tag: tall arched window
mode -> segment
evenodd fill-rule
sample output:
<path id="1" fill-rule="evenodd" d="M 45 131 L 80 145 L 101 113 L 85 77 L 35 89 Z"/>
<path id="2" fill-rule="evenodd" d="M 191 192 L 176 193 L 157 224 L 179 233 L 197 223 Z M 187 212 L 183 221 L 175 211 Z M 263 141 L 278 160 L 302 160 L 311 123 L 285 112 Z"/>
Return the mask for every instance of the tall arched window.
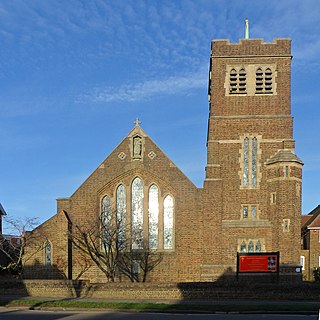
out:
<path id="1" fill-rule="evenodd" d="M 46 241 L 44 249 L 45 257 L 45 266 L 51 266 L 52 264 L 52 246 L 50 242 L 51 241 Z"/>
<path id="2" fill-rule="evenodd" d="M 257 139 L 255 136 L 252 140 L 252 170 L 251 174 L 252 178 L 252 186 L 254 186 L 254 188 L 257 184 Z"/>
<path id="3" fill-rule="evenodd" d="M 258 143 L 258 139 L 255 137 L 245 137 L 243 141 L 243 182 L 242 182 L 244 187 L 257 187 L 258 181 L 258 147 L 259 147 Z"/>
<path id="4" fill-rule="evenodd" d="M 118 243 L 119 249 L 123 251 L 126 247 L 126 197 L 126 193 L 125 186 L 121 184 L 121 185 L 118 186 L 116 193 L 116 201 L 117 211 L 116 215 L 117 219 L 116 224 L 117 222 Z"/>
<path id="5" fill-rule="evenodd" d="M 105 196 L 102 200 L 101 209 L 101 228 L 103 244 L 105 248 L 106 249 L 111 246 L 112 239 L 111 238 L 111 211 L 111 201 L 109 196 Z"/>
<path id="6" fill-rule="evenodd" d="M 164 249 L 173 249 L 173 208 L 174 210 L 173 197 L 169 195 L 165 197 L 164 202 Z"/>
<path id="7" fill-rule="evenodd" d="M 143 201 L 144 195 L 143 188 L 143 184 L 142 180 L 137 176 L 132 183 L 132 188 L 131 193 L 132 195 L 131 208 L 132 236 L 132 249 L 143 249 Z"/>
<path id="8" fill-rule="evenodd" d="M 158 223 L 159 209 L 158 188 L 156 185 L 152 185 L 149 190 L 149 208 L 148 212 L 149 228 L 149 248 L 152 249 L 157 249 L 158 247 Z"/>
<path id="9" fill-rule="evenodd" d="M 243 184 L 244 186 L 248 186 L 249 182 L 249 138 L 247 137 L 245 137 L 244 142 L 244 155 L 243 153 L 244 159 L 244 167 L 243 180 Z"/>

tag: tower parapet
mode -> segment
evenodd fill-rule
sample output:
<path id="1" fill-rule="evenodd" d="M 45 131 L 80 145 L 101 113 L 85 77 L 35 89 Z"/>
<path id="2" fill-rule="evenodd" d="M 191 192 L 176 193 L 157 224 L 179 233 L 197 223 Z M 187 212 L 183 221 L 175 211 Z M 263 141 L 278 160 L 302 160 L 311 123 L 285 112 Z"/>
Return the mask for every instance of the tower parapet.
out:
<path id="1" fill-rule="evenodd" d="M 272 41 L 274 42 L 265 42 L 264 39 L 240 39 L 238 43 L 232 43 L 228 40 L 213 40 L 211 44 L 211 57 L 226 57 L 230 56 L 234 57 L 239 56 L 243 57 L 244 56 L 291 56 L 291 39 L 287 38 L 279 38 Z"/>

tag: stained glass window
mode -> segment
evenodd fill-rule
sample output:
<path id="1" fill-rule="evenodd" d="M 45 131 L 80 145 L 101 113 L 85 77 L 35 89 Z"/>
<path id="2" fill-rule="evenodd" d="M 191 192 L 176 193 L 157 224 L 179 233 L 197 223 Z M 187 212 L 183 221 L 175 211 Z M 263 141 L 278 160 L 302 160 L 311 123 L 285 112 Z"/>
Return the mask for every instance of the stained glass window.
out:
<path id="1" fill-rule="evenodd" d="M 119 185 L 116 192 L 117 217 L 117 222 L 118 242 L 118 246 L 120 250 L 124 250 L 126 246 L 126 191 L 124 185 Z"/>
<path id="2" fill-rule="evenodd" d="M 240 250 L 240 252 L 245 253 L 247 251 L 246 244 L 244 241 L 241 243 Z"/>
<path id="3" fill-rule="evenodd" d="M 149 217 L 148 215 L 149 221 L 149 248 L 152 249 L 157 249 L 158 247 L 158 225 L 159 207 L 158 192 L 158 188 L 156 185 L 152 185 L 149 190 Z"/>
<path id="4" fill-rule="evenodd" d="M 254 251 L 258 252 L 261 252 L 261 244 L 259 240 L 258 240 L 256 244 L 256 250 Z"/>
<path id="5" fill-rule="evenodd" d="M 165 197 L 164 202 L 164 249 L 173 249 L 173 200 L 172 196 L 169 195 Z"/>
<path id="6" fill-rule="evenodd" d="M 144 196 L 143 187 L 143 181 L 138 177 L 133 180 L 132 187 L 132 198 L 131 209 L 132 231 L 132 249 L 143 249 L 143 200 Z"/>
<path id="7" fill-rule="evenodd" d="M 51 266 L 52 264 L 52 247 L 50 242 L 48 240 L 45 244 L 45 265 L 47 266 Z"/>
<path id="8" fill-rule="evenodd" d="M 243 180 L 243 184 L 244 186 L 248 186 L 249 182 L 249 139 L 246 137 L 244 140 L 244 167 Z"/>
<path id="9" fill-rule="evenodd" d="M 244 206 L 243 209 L 243 218 L 248 218 L 248 206 Z"/>
<path id="10" fill-rule="evenodd" d="M 254 244 L 251 240 L 248 245 L 248 251 L 249 253 L 254 252 Z"/>
<path id="11" fill-rule="evenodd" d="M 110 198 L 109 196 L 105 196 L 102 200 L 101 217 L 101 225 L 102 237 L 104 246 L 108 248 L 111 244 L 112 241 L 111 236 L 110 230 L 111 220 L 111 203 Z"/>
<path id="12" fill-rule="evenodd" d="M 256 186 L 257 184 L 257 138 L 254 137 L 252 140 L 252 186 Z"/>
<path id="13" fill-rule="evenodd" d="M 252 206 L 251 209 L 252 219 L 256 219 L 257 215 L 257 207 L 256 206 Z"/>

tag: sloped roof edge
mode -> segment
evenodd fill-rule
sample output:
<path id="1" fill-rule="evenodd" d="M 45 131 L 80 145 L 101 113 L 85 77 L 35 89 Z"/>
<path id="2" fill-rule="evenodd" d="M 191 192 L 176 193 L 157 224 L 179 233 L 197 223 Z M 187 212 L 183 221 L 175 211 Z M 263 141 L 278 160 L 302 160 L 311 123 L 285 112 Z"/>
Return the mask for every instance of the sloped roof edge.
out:
<path id="1" fill-rule="evenodd" d="M 278 150 L 275 155 L 274 155 L 265 163 L 268 164 L 273 164 L 279 162 L 295 162 L 300 164 L 303 165 L 303 161 L 290 150 L 288 149 L 281 149 L 283 150 Z"/>

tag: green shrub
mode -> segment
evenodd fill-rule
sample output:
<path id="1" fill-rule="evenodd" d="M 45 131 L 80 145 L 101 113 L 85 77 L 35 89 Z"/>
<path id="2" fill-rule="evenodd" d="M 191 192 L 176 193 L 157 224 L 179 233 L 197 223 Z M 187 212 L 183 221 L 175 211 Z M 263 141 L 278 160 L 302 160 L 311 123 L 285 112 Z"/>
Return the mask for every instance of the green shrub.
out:
<path id="1" fill-rule="evenodd" d="M 315 281 L 316 282 L 320 282 L 320 267 L 315 267 L 313 270 L 313 277 Z"/>

